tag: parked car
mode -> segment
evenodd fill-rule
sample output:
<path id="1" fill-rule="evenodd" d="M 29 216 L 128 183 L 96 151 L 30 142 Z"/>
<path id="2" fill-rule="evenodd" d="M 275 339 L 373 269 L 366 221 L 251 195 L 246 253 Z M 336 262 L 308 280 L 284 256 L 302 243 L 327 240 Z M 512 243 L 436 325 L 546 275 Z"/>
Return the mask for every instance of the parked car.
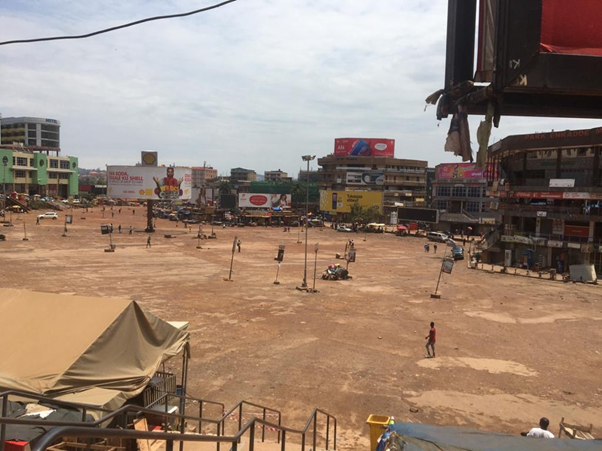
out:
<path id="1" fill-rule="evenodd" d="M 58 219 L 58 214 L 55 212 L 47 212 L 45 213 L 40 215 L 39 214 L 37 218 L 40 219 L 52 219 L 54 220 Z"/>
<path id="2" fill-rule="evenodd" d="M 338 232 L 352 232 L 354 231 L 350 228 L 346 226 L 339 226 L 337 229 Z"/>
<path id="3" fill-rule="evenodd" d="M 449 237 L 445 233 L 439 232 L 428 232 L 426 235 L 427 239 L 431 241 L 444 243 L 448 241 Z"/>
<path id="4" fill-rule="evenodd" d="M 464 258 L 464 248 L 461 246 L 457 246 L 452 249 L 452 255 L 454 260 L 463 260 Z"/>

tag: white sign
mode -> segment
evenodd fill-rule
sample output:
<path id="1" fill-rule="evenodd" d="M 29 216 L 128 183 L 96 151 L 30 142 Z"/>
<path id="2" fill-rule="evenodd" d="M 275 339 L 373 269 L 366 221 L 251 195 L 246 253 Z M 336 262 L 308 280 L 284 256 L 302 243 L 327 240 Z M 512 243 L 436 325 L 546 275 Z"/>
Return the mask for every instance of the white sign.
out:
<path id="1" fill-rule="evenodd" d="M 290 194 L 273 194 L 251 193 L 241 193 L 239 196 L 239 208 L 277 208 L 287 209 L 291 207 L 292 198 Z"/>
<path id="2" fill-rule="evenodd" d="M 575 183 L 575 179 L 550 179 L 549 183 L 549 187 L 574 187 Z"/>
<path id="3" fill-rule="evenodd" d="M 365 172 L 347 172 L 346 177 L 346 185 L 384 185 L 384 173 L 381 171 L 367 171 Z"/>
<path id="4" fill-rule="evenodd" d="M 168 200 L 189 200 L 192 193 L 192 173 L 190 168 L 182 167 L 154 167 L 132 166 L 107 166 L 108 185 L 107 192 L 108 197 L 116 199 L 145 199 Z"/>
<path id="5" fill-rule="evenodd" d="M 537 211 L 537 217 L 547 217 L 547 212 L 545 211 Z"/>
<path id="6" fill-rule="evenodd" d="M 557 248 L 561 248 L 563 247 L 563 243 L 562 241 L 548 240 L 547 245 L 548 243 L 548 247 Z"/>
<path id="7" fill-rule="evenodd" d="M 394 212 L 391 212 L 390 219 L 390 225 L 397 225 L 398 221 L 398 214 L 395 210 Z"/>

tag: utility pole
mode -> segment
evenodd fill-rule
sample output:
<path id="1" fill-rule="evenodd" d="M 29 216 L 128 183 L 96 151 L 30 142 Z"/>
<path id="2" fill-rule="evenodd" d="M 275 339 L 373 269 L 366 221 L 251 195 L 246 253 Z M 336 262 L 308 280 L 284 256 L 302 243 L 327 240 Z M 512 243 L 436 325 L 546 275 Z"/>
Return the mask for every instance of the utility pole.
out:
<path id="1" fill-rule="evenodd" d="M 307 162 L 306 192 L 306 207 L 305 214 L 306 220 L 305 229 L 305 253 L 304 272 L 303 281 L 301 287 L 303 289 L 307 289 L 307 268 L 308 246 L 308 238 L 309 216 L 309 173 L 310 161 L 314 160 L 315 156 L 306 155 L 302 157 L 302 160 Z"/>

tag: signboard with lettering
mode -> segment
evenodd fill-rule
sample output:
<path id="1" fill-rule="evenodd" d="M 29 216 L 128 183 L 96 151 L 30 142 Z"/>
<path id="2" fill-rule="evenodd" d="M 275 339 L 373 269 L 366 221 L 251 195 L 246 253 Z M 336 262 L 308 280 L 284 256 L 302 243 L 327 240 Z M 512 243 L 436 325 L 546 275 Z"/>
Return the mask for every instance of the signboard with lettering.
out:
<path id="1" fill-rule="evenodd" d="M 355 205 L 365 209 L 374 209 L 380 213 L 382 211 L 383 197 L 383 193 L 379 191 L 342 191 L 322 190 L 320 193 L 320 210 L 335 213 L 339 212 L 343 213 L 347 213 L 351 212 L 351 207 Z"/>
<path id="2" fill-rule="evenodd" d="M 192 193 L 192 173 L 190 168 L 182 167 L 154 167 L 132 166 L 107 166 L 108 186 L 107 191 L 108 197 L 116 199 L 150 199 L 173 200 L 189 200 Z"/>
<path id="3" fill-rule="evenodd" d="M 574 187 L 575 183 L 575 179 L 550 179 L 549 183 L 549 187 Z"/>

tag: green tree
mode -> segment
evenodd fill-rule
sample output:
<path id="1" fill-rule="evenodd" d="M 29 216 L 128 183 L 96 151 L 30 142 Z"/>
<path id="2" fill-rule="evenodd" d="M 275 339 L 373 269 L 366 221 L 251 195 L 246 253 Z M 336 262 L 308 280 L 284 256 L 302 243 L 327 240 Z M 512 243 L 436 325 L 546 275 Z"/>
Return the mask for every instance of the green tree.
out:
<path id="1" fill-rule="evenodd" d="M 306 188 L 304 184 L 298 182 L 294 183 L 291 189 L 291 195 L 292 201 L 297 209 L 301 203 L 305 202 L 306 192 Z"/>
<path id="2" fill-rule="evenodd" d="M 349 218 L 351 222 L 356 222 L 366 224 L 376 222 L 378 222 L 380 215 L 377 209 L 371 208 L 365 209 L 358 205 L 352 205 L 350 213 Z"/>
<path id="3" fill-rule="evenodd" d="M 221 181 L 219 185 L 219 190 L 220 194 L 231 194 L 232 188 L 232 186 L 230 182 L 226 180 L 222 181 Z"/>

